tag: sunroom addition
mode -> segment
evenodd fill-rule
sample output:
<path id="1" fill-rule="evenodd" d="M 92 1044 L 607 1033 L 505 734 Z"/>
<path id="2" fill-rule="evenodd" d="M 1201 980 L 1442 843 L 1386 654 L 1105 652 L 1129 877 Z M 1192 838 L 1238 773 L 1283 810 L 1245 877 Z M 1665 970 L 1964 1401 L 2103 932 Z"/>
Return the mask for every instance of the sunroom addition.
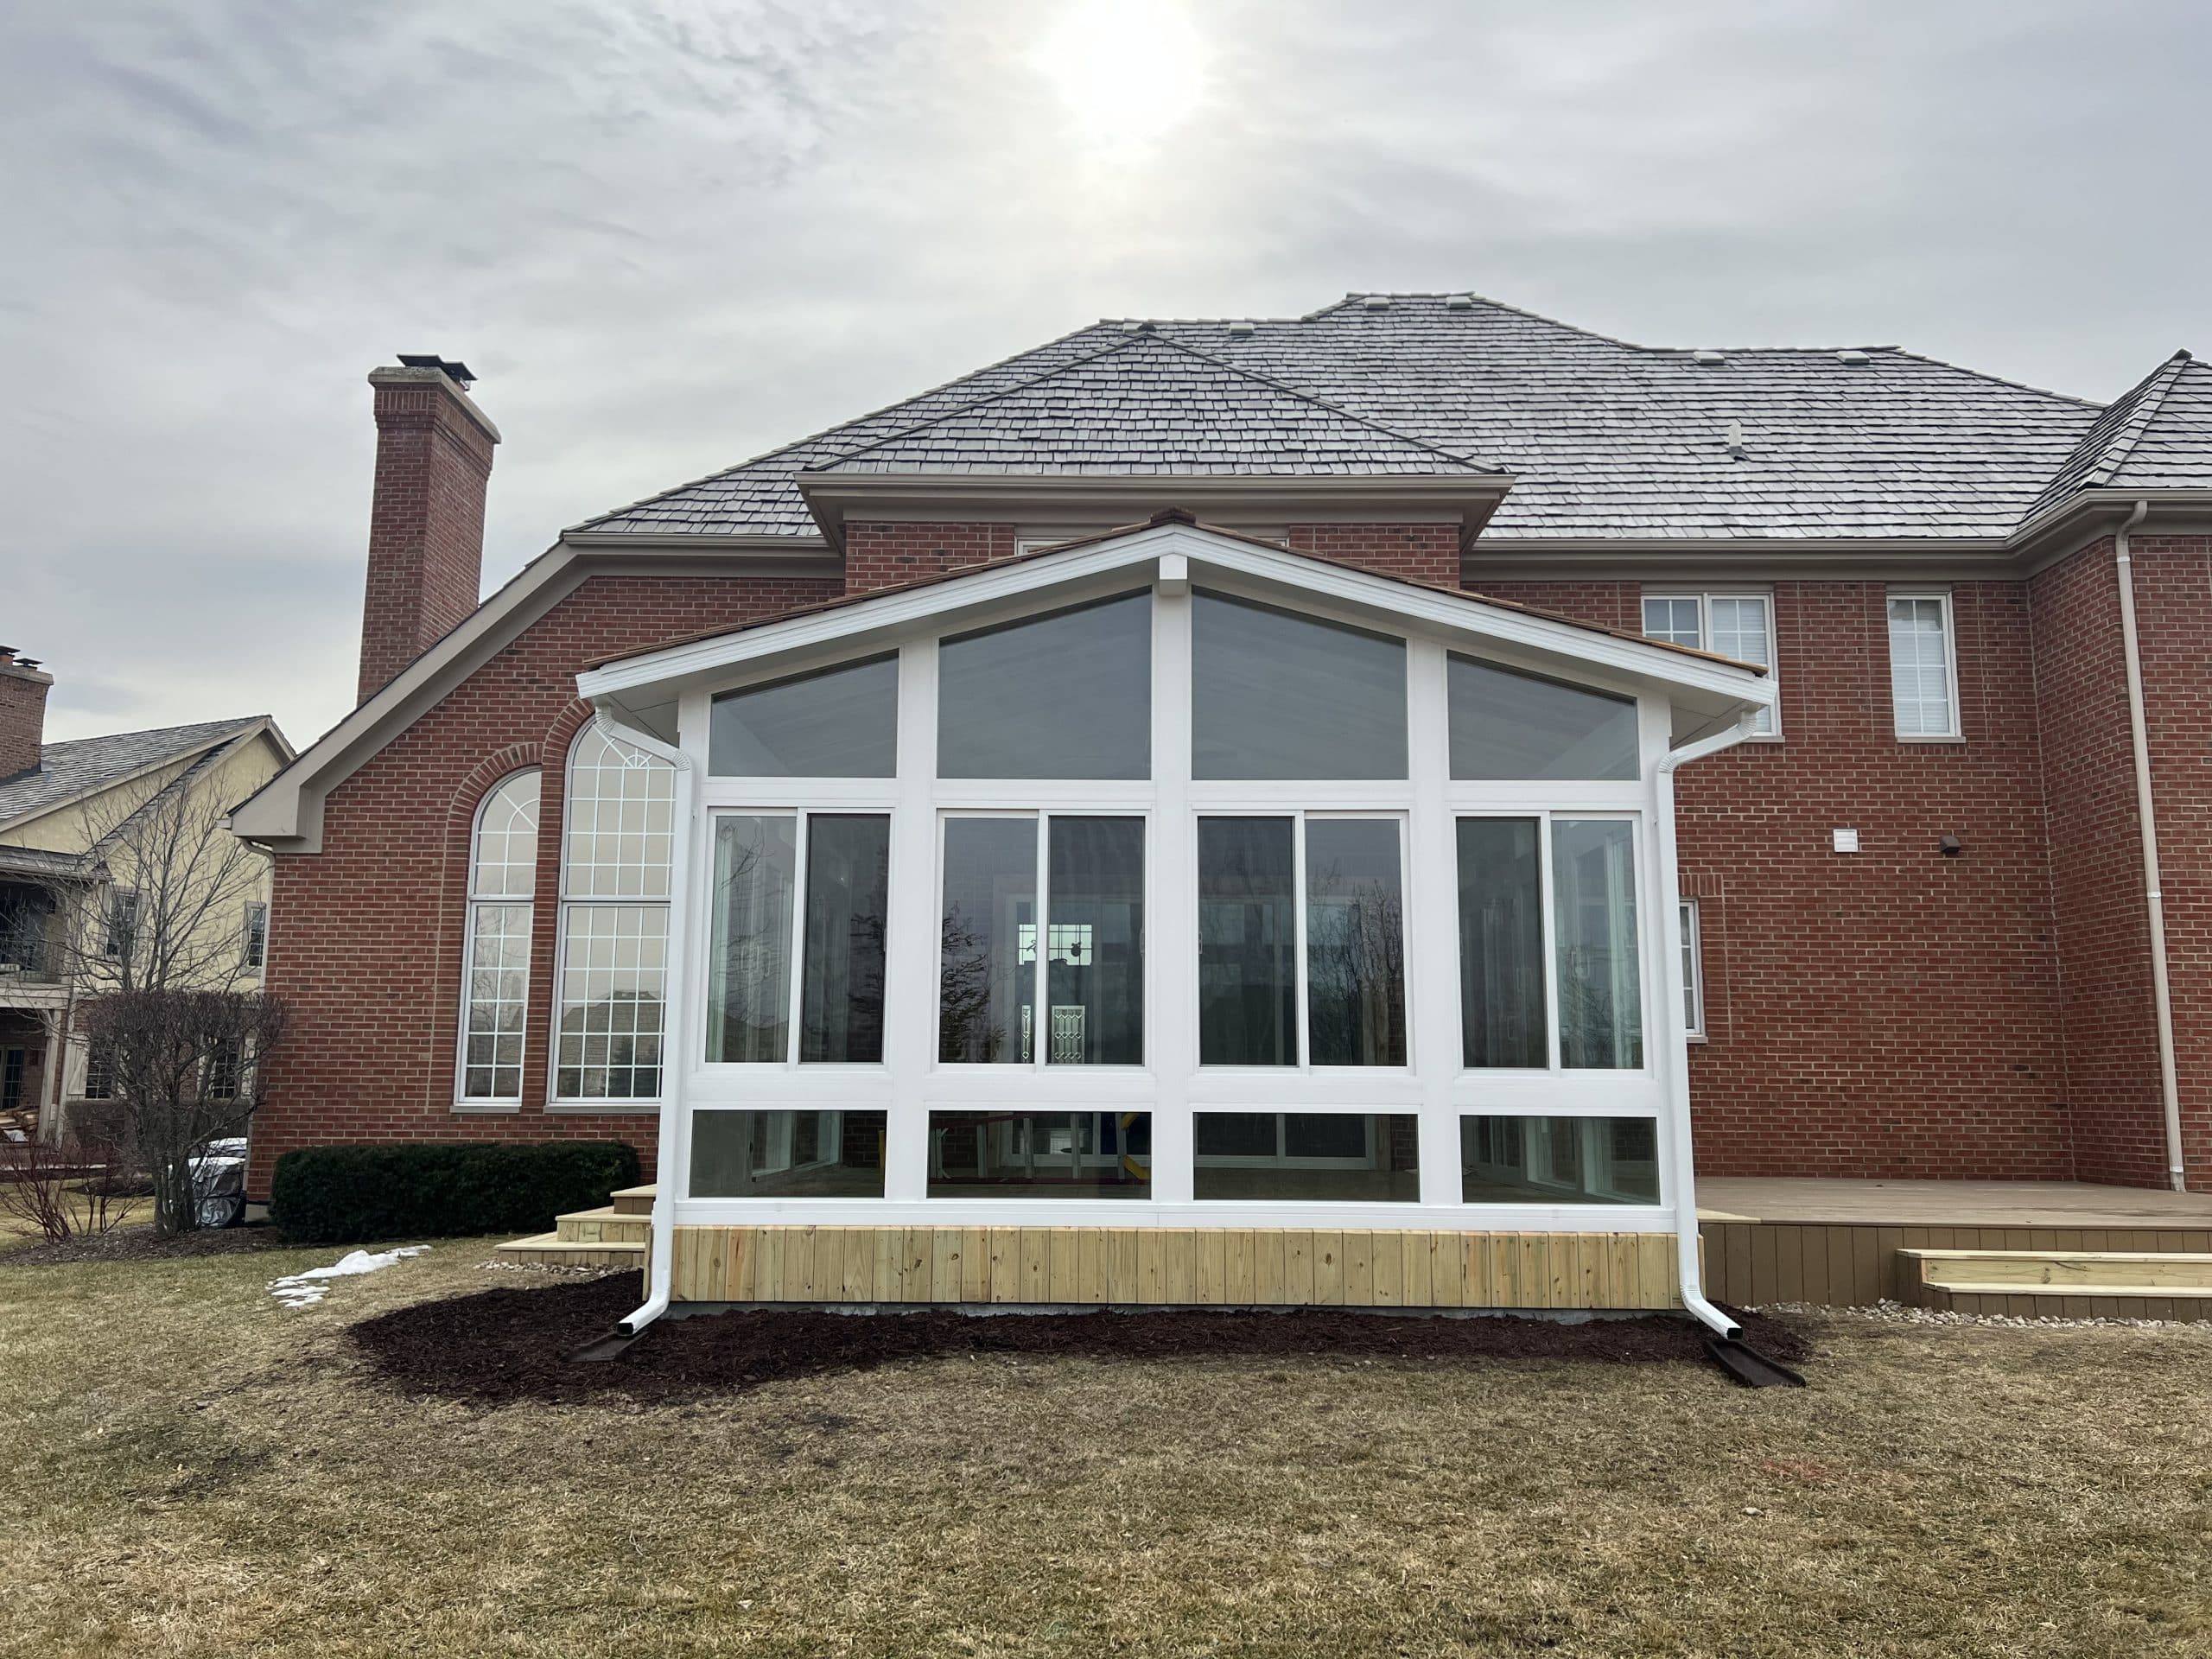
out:
<path id="1" fill-rule="evenodd" d="M 1324 562 L 1186 524 L 1166 522 L 609 664 L 582 677 L 607 751 L 632 767 L 664 769 L 675 812 L 665 881 L 665 984 L 611 989 L 627 1007 L 572 1011 L 578 1032 L 655 1033 L 660 1052 L 597 1056 L 601 1077 L 648 1081 L 663 1115 L 655 1291 L 709 1300 L 1268 1300 L 1268 1264 L 1354 1238 L 1402 1266 L 1421 1251 L 1426 1300 L 1452 1306 L 1501 1287 L 1468 1264 L 1503 1238 L 1616 1241 L 1557 1306 L 1651 1306 L 1647 1247 L 1682 1258 L 1664 1292 L 1696 1306 L 1694 1246 L 1682 1252 L 1690 1166 L 1669 776 L 1675 764 L 1740 737 L 1773 693 L 1756 669 Z M 1173 1242 L 1188 1239 L 1192 1287 L 1219 1259 L 1217 1294 L 1172 1294 Z M 944 1239 L 986 1261 L 945 1268 Z M 1427 1258 L 1451 1255 L 1451 1292 Z"/>

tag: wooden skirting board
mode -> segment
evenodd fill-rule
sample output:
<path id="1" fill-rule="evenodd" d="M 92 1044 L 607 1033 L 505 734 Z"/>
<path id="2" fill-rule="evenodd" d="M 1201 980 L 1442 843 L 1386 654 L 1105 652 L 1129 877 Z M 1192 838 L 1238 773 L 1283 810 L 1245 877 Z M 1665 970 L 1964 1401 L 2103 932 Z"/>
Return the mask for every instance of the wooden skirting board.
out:
<path id="1" fill-rule="evenodd" d="M 1706 1220 L 1701 1225 L 1705 1287 L 1707 1296 L 1740 1308 L 1780 1302 L 1845 1306 L 1911 1300 L 1918 1270 L 1902 1263 L 1898 1252 L 1905 1249 L 2020 1251 L 2212 1252 L 2212 1232 L 2203 1229 L 2110 1229 L 1836 1224 Z"/>
<path id="2" fill-rule="evenodd" d="M 1679 1307 L 1675 1235 L 1661 1233 L 1537 1233 L 1136 1228 L 923 1228 L 774 1226 L 677 1227 L 673 1242 L 673 1300 L 678 1302 L 1257 1306 L 1651 1310 Z"/>

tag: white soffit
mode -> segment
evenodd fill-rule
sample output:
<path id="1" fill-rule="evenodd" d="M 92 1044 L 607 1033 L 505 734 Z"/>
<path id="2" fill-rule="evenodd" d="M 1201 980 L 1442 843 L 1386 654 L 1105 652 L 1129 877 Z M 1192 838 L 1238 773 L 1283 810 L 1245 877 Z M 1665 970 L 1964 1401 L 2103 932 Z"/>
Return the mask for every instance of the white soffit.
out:
<path id="1" fill-rule="evenodd" d="M 1750 668 L 1279 550 L 1190 525 L 1166 524 L 966 573 L 820 611 L 624 658 L 578 675 L 579 694 L 628 706 L 664 699 L 755 665 L 766 671 L 787 662 L 927 626 L 957 629 L 969 617 L 1067 588 L 1070 597 L 1110 590 L 1113 579 L 1141 569 L 1145 581 L 1164 560 L 1169 581 L 1205 588 L 1211 578 L 1255 597 L 1309 601 L 1351 619 L 1444 635 L 1449 644 L 1493 650 L 1509 659 L 1571 678 L 1579 666 L 1663 694 L 1687 709 L 1717 716 L 1775 701 L 1769 677 Z"/>

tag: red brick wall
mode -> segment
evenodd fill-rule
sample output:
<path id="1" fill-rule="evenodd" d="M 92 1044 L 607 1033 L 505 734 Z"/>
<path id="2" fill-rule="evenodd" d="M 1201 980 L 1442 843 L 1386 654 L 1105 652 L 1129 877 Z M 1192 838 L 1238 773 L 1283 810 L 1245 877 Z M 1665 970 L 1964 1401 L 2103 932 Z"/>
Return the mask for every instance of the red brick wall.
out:
<path id="1" fill-rule="evenodd" d="M 2027 596 L 2020 584 L 1965 584 L 1954 588 L 1966 744 L 1900 744 L 1894 736 L 1888 684 L 1885 587 L 1879 583 L 1779 582 L 1774 587 L 1783 741 L 1749 743 L 1686 768 L 1677 786 L 1683 893 L 1700 899 L 1708 1042 L 1692 1050 L 1693 1111 L 1700 1169 L 1715 1174 L 2066 1179 L 2070 1164 Z M 1482 583 L 1485 593 L 1610 626 L 1636 628 L 1641 615 L 1637 583 Z M 1835 855 L 1831 830 L 1857 828 L 1863 851 Z M 1964 855 L 1943 859 L 1936 842 L 1945 831 L 1961 836 Z"/>
<path id="2" fill-rule="evenodd" d="M 364 701 L 474 610 L 478 603 L 486 492 L 494 441 L 437 379 L 385 384 L 381 377 L 408 372 L 384 370 L 373 385 L 378 437 L 357 697 Z"/>
<path id="3" fill-rule="evenodd" d="M 641 647 L 723 620 L 733 624 L 836 595 L 836 578 L 595 577 L 561 602 L 335 791 L 325 804 L 323 852 L 276 859 L 267 985 L 292 1007 L 293 1027 L 270 1068 L 270 1099 L 255 1124 L 249 1188 L 264 1198 L 276 1157 L 298 1146 L 386 1141 L 626 1139 L 652 1164 L 655 1124 L 651 1114 L 569 1115 L 545 1112 L 557 905 L 563 766 L 583 713 L 574 695 L 575 673 L 585 659 L 632 645 Z M 454 1112 L 454 1065 L 469 834 L 476 804 L 493 785 L 518 766 L 535 764 L 543 771 L 523 1109 L 516 1113 Z"/>
<path id="4" fill-rule="evenodd" d="M 845 527 L 845 593 L 856 594 L 940 575 L 949 570 L 1012 556 L 1016 550 L 1016 527 L 1009 524 L 992 524 L 850 522 Z"/>
<path id="5" fill-rule="evenodd" d="M 1287 544 L 1292 550 L 1392 575 L 1450 586 L 1459 586 L 1460 571 L 1459 529 L 1456 524 L 1309 524 L 1287 526 Z"/>
<path id="6" fill-rule="evenodd" d="M 41 764 L 45 709 L 52 678 L 40 671 L 20 668 L 10 663 L 0 665 L 0 779 L 32 770 Z"/>

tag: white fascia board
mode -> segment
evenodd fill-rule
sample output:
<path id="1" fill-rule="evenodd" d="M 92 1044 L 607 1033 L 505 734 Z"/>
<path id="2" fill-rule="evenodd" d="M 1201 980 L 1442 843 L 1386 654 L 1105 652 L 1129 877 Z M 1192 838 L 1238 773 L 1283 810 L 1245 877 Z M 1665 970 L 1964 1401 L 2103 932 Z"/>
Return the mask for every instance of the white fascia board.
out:
<path id="1" fill-rule="evenodd" d="M 578 691 L 587 699 L 634 702 L 633 692 L 691 683 L 734 668 L 824 648 L 857 635 L 886 632 L 1178 557 L 1195 582 L 1211 569 L 1290 594 L 1302 594 L 1353 611 L 1500 644 L 1567 667 L 1577 664 L 1594 666 L 1665 691 L 1703 712 L 1715 713 L 1765 707 L 1776 699 L 1768 677 L 1754 670 L 1413 584 L 1182 524 L 1148 526 L 1107 541 L 973 570 L 924 586 L 618 661 L 579 675 Z"/>

